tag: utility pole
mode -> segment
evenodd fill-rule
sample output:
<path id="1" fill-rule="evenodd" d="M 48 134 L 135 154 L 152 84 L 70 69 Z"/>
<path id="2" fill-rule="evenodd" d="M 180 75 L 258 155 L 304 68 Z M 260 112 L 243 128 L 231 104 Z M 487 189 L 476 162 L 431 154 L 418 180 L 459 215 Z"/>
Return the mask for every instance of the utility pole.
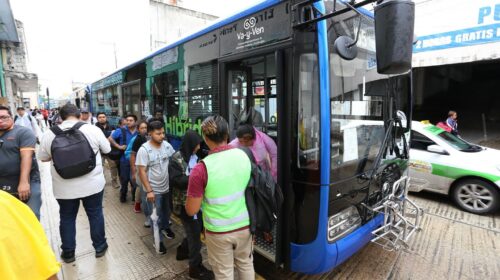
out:
<path id="1" fill-rule="evenodd" d="M 50 98 L 49 89 L 47 86 L 46 90 L 47 100 L 47 109 L 50 110 Z"/>
<path id="2" fill-rule="evenodd" d="M 99 44 L 108 45 L 112 45 L 113 49 L 114 59 L 115 69 L 119 68 L 118 67 L 117 62 L 117 51 L 116 42 L 112 41 L 114 42 L 99 42 Z"/>
<path id="3" fill-rule="evenodd" d="M 118 69 L 117 64 L 117 57 L 116 48 L 116 44 L 114 41 L 113 43 L 114 58 L 115 62 L 115 69 Z"/>

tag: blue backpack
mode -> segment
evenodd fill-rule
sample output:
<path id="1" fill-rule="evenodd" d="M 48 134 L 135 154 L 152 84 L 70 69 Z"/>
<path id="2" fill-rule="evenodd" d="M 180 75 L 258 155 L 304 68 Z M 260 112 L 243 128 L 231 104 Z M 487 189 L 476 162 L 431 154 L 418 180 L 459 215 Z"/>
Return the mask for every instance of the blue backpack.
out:
<path id="1" fill-rule="evenodd" d="M 127 146 L 127 147 L 124 153 L 125 157 L 128 160 L 126 161 L 130 161 L 130 157 L 132 150 L 133 145 L 137 137 L 137 135 L 136 135 L 134 136 L 133 136 L 131 140 Z"/>

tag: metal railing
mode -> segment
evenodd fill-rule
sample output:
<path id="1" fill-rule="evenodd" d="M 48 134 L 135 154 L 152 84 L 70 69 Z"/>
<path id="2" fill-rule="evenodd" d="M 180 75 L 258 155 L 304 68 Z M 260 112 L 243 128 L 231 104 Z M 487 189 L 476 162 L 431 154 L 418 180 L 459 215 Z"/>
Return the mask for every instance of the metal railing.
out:
<path id="1" fill-rule="evenodd" d="M 408 198 L 409 178 L 404 175 L 391 186 L 387 183 L 384 184 L 384 189 L 391 188 L 390 192 L 380 205 L 373 208 L 367 207 L 374 212 L 384 214 L 384 220 L 383 225 L 372 232 L 375 237 L 370 241 L 381 246 L 386 250 L 391 251 L 396 251 L 402 249 L 409 249 L 409 242 L 414 233 L 422 229 L 420 226 L 423 215 L 423 209 L 416 205 L 412 200 Z"/>

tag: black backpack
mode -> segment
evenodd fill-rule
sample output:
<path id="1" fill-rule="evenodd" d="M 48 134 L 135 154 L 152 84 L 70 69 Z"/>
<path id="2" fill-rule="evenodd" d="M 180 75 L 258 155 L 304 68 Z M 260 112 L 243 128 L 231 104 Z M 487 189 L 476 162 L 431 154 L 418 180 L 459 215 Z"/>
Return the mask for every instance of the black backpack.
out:
<path id="1" fill-rule="evenodd" d="M 278 184 L 274 182 L 271 172 L 263 170 L 260 166 L 257 165 L 254 157 L 250 149 L 243 147 L 241 148 L 247 155 L 251 162 L 251 177 L 245 192 L 246 203 L 250 219 L 250 232 L 254 235 L 256 231 L 265 232 L 271 232 L 279 217 L 284 198 L 281 189 Z"/>
<path id="2" fill-rule="evenodd" d="M 86 123 L 78 122 L 72 128 L 63 131 L 57 125 L 49 129 L 56 135 L 51 145 L 51 151 L 53 163 L 56 171 L 62 178 L 69 179 L 79 177 L 89 173 L 96 167 L 96 156 L 86 136 L 78 129 Z"/>

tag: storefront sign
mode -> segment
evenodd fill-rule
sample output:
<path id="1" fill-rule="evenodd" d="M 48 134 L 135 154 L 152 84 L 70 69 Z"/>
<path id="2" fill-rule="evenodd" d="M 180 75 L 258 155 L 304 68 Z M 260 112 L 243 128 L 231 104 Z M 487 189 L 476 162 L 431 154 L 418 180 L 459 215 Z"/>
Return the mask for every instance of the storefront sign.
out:
<path id="1" fill-rule="evenodd" d="M 287 38 L 291 36 L 290 9 L 288 2 L 264 10 L 221 28 L 219 32 L 221 43 L 221 55 L 225 55 L 240 52 Z"/>
<path id="2" fill-rule="evenodd" d="M 419 5 L 421 16 L 417 18 L 417 23 L 416 30 L 417 34 L 421 32 L 426 35 L 419 37 L 417 42 L 414 47 L 414 53 L 469 46 L 496 42 L 500 41 L 500 0 L 466 1 L 458 5 L 454 1 L 446 0 L 440 0 L 427 5 Z M 438 16 L 432 11 L 439 10 L 442 7 L 446 7 L 446 13 L 439 13 L 438 22 L 429 19 Z M 439 29 L 435 30 L 436 25 Z M 430 34 L 429 31 L 435 31 Z"/>
<path id="3" fill-rule="evenodd" d="M 92 91 L 95 92 L 104 88 L 122 83 L 123 83 L 124 79 L 124 77 L 123 72 L 120 71 L 108 77 L 93 84 L 92 85 Z"/>
<path id="4" fill-rule="evenodd" d="M 414 53 L 444 49 L 488 43 L 500 41 L 500 23 L 490 25 L 482 26 L 438 34 L 419 37 L 417 43 L 414 48 Z"/>

